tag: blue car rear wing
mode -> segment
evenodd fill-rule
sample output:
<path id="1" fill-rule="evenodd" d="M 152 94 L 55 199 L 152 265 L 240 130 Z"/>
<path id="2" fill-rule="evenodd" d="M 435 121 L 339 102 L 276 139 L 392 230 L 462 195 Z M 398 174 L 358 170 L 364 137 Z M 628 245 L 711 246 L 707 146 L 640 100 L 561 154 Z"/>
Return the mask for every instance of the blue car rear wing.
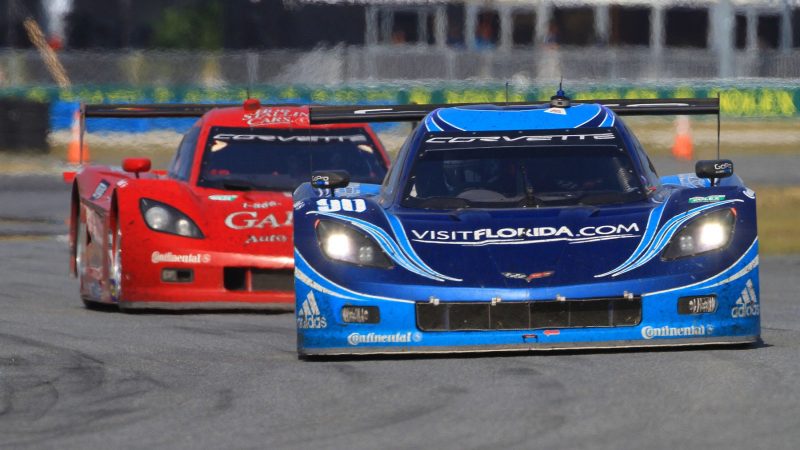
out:
<path id="1" fill-rule="evenodd" d="M 420 121 L 429 113 L 439 108 L 462 106 L 474 106 L 480 103 L 456 103 L 454 104 L 397 105 L 314 106 L 310 107 L 310 123 L 317 124 L 373 122 Z M 719 98 L 676 98 L 674 99 L 644 99 L 640 100 L 622 99 L 572 100 L 571 104 L 589 103 L 594 104 L 602 104 L 621 116 L 650 115 L 719 115 Z M 544 107 L 549 105 L 545 102 L 507 102 L 496 106 L 515 106 Z"/>

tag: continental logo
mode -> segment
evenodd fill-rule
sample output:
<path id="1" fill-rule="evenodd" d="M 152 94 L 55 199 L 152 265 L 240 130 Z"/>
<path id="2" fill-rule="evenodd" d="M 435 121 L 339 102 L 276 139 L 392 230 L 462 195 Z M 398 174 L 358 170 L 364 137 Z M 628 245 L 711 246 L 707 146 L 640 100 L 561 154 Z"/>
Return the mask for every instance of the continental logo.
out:
<path id="1" fill-rule="evenodd" d="M 162 263 L 173 263 L 196 264 L 205 264 L 211 262 L 211 255 L 206 253 L 186 254 L 176 254 L 171 252 L 161 253 L 163 252 L 154 251 L 151 255 L 151 263 L 155 264 Z"/>
<path id="2" fill-rule="evenodd" d="M 646 326 L 641 329 L 641 334 L 644 339 L 680 337 L 705 336 L 713 333 L 713 325 L 695 325 L 697 326 L 675 327 L 666 326 L 658 327 Z"/>
<path id="3" fill-rule="evenodd" d="M 418 332 L 399 332 L 392 334 L 371 333 L 350 333 L 347 338 L 348 345 L 355 346 L 362 344 L 375 344 L 398 343 L 403 343 L 422 342 L 422 334 Z"/>

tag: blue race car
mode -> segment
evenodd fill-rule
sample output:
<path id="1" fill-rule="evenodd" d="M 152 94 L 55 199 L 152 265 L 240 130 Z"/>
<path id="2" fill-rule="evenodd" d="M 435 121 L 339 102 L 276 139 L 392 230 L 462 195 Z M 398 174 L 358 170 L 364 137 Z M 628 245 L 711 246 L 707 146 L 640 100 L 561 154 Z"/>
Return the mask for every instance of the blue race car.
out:
<path id="1" fill-rule="evenodd" d="M 695 173 L 659 177 L 643 148 L 619 116 L 651 114 L 719 114 L 718 99 L 574 102 L 559 94 L 547 105 L 465 105 L 441 108 L 431 105 L 380 108 L 312 107 L 311 122 L 422 120 L 403 146 L 383 185 L 351 184 L 345 171 L 318 171 L 294 193 L 294 227 L 297 340 L 299 355 L 315 355 L 568 349 L 753 343 L 760 338 L 760 314 L 755 194 L 734 173 L 730 160 L 699 161 Z"/>

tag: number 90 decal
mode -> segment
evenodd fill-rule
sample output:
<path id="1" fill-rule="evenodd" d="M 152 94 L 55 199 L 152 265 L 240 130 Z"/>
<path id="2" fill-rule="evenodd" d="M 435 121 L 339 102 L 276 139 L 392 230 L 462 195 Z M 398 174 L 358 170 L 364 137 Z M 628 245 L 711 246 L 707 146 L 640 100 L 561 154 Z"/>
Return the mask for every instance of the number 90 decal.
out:
<path id="1" fill-rule="evenodd" d="M 356 212 L 362 212 L 366 210 L 366 202 L 362 199 L 349 199 L 345 198 L 343 199 L 321 199 L 317 200 L 317 207 L 319 212 L 337 212 L 341 211 Z"/>

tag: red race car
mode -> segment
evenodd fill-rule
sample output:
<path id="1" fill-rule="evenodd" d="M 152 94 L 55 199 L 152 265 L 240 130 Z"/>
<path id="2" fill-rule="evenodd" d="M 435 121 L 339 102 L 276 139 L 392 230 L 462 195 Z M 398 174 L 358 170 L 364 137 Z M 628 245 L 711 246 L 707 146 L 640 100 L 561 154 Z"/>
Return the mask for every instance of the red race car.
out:
<path id="1" fill-rule="evenodd" d="M 240 105 L 86 105 L 82 108 L 81 137 L 86 117 L 201 117 L 185 135 L 166 173 L 150 171 L 150 159 L 138 158 L 124 159 L 122 170 L 93 164 L 64 179 L 73 183 L 70 228 L 71 272 L 80 280 L 80 295 L 88 307 L 117 303 L 121 309 L 234 309 L 293 310 L 294 298 L 292 223 L 293 219 L 292 190 L 310 178 L 311 170 L 346 169 L 354 182 L 380 183 L 388 170 L 389 158 L 372 129 L 367 124 L 309 125 L 308 107 L 286 106 L 263 107 L 253 98 Z"/>

